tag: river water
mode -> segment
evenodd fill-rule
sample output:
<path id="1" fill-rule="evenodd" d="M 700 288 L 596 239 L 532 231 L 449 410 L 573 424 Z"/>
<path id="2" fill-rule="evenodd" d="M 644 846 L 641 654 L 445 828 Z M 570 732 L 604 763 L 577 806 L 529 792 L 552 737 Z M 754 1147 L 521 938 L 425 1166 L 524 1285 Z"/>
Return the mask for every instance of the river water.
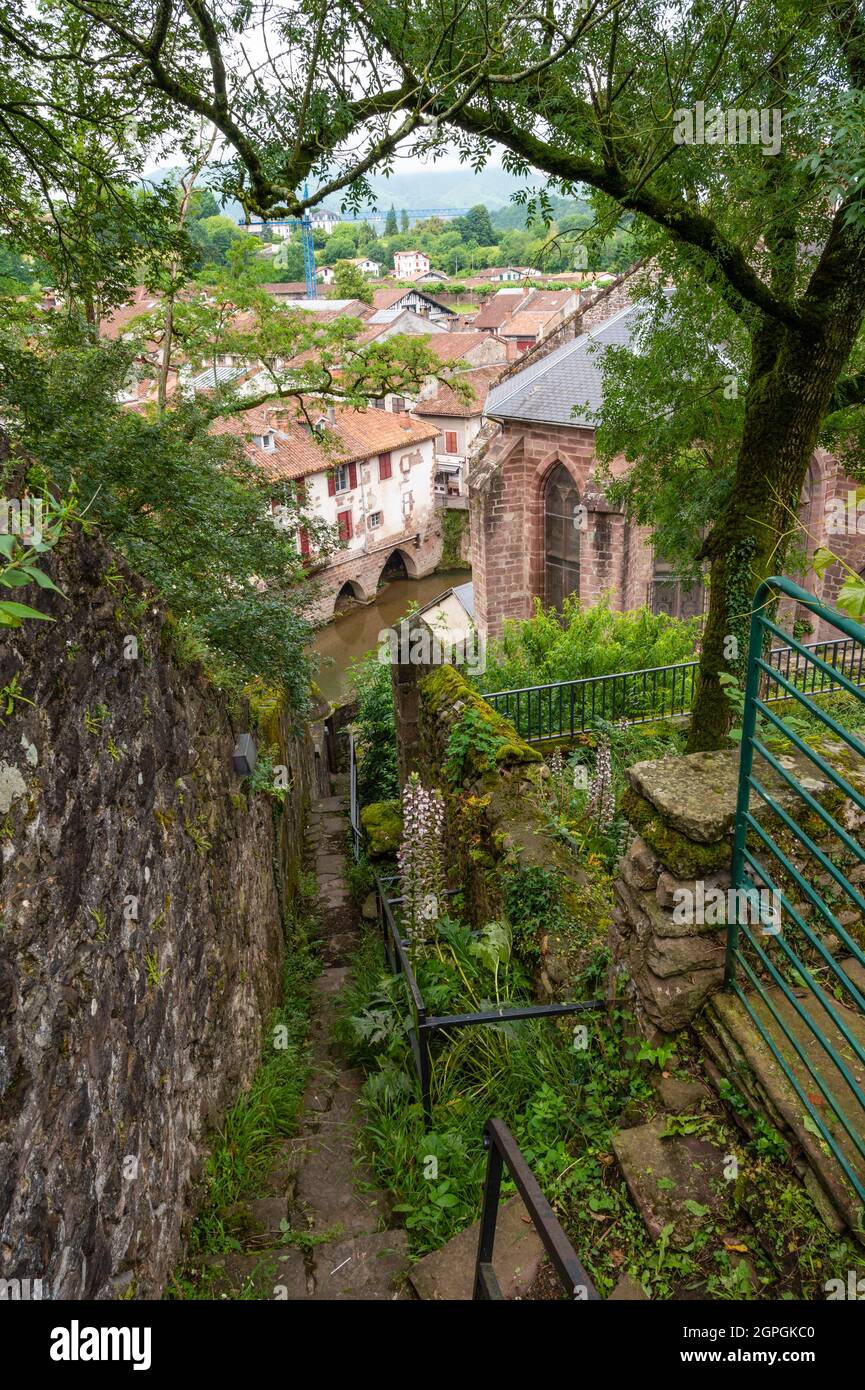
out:
<path id="1" fill-rule="evenodd" d="M 420 580 L 400 579 L 391 581 L 381 588 L 374 603 L 354 609 L 337 617 L 317 632 L 311 648 L 321 659 L 316 681 L 326 699 L 338 703 L 347 693 L 345 673 L 351 660 L 377 647 L 379 630 L 392 626 L 405 616 L 411 603 L 425 604 L 450 588 L 471 581 L 470 571 L 464 570 L 439 572 Z"/>

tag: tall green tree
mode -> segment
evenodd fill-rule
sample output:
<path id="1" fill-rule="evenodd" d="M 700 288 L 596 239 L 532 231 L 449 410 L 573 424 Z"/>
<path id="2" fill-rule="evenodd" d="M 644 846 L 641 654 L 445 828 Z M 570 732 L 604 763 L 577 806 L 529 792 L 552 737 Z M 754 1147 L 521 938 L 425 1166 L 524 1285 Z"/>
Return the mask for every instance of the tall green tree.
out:
<path id="1" fill-rule="evenodd" d="M 392 204 L 386 218 L 384 232 L 384 236 L 389 236 L 396 235 L 398 231 L 398 226 L 396 212 L 393 204 Z"/>
<path id="2" fill-rule="evenodd" d="M 346 260 L 341 260 L 336 262 L 334 269 L 333 291 L 336 298 L 345 299 L 355 299 L 370 306 L 373 302 L 373 295 L 372 286 L 357 266 Z"/>
<path id="3" fill-rule="evenodd" d="M 401 232 L 406 233 L 409 231 L 410 224 L 408 214 L 406 209 L 402 209 L 400 215 L 400 228 Z"/>
<path id="4" fill-rule="evenodd" d="M 268 102 L 253 97 L 249 74 L 209 0 L 166 0 L 130 9 L 118 0 L 70 0 L 61 10 L 85 15 L 112 46 L 113 71 L 160 100 L 213 121 L 237 157 L 223 167 L 224 186 L 261 213 L 294 212 L 341 189 L 360 206 L 372 197 L 368 174 L 391 166 L 397 151 L 436 156 L 455 140 L 463 158 L 480 168 L 497 144 L 511 173 L 543 172 L 533 198 L 536 210 L 549 213 L 548 189 L 571 198 L 588 190 L 599 233 L 631 216 L 635 254 L 652 261 L 700 306 L 708 333 L 723 307 L 734 315 L 746 342 L 746 365 L 736 381 L 742 411 L 741 434 L 727 491 L 709 527 L 701 552 L 710 567 L 710 607 L 703 642 L 691 738 L 693 748 L 723 745 L 730 718 L 721 676 L 741 670 L 749 601 L 760 578 L 783 563 L 790 507 L 796 507 L 813 449 L 839 411 L 852 432 L 865 400 L 861 334 L 865 305 L 865 27 L 862 0 L 712 0 L 623 0 L 527 7 L 521 0 L 369 0 L 310 0 L 303 25 L 282 13 L 290 55 L 255 73 L 256 92 L 267 90 Z M 333 153 L 351 146 L 358 152 L 334 165 Z M 308 177 L 315 190 L 308 200 L 298 193 Z"/>

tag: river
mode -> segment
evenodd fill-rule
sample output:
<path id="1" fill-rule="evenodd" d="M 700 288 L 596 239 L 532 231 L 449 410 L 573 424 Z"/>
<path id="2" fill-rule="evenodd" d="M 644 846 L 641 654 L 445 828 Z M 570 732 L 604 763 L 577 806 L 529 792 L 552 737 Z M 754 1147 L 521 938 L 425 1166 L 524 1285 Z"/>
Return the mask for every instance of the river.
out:
<path id="1" fill-rule="evenodd" d="M 353 659 L 377 647 L 379 630 L 392 626 L 405 616 L 411 603 L 424 604 L 450 588 L 471 581 L 470 571 L 464 570 L 437 572 L 420 580 L 396 579 L 382 587 L 373 603 L 355 608 L 337 617 L 317 632 L 311 649 L 322 658 L 316 680 L 324 697 L 333 704 L 338 702 L 347 694 L 346 670 Z"/>

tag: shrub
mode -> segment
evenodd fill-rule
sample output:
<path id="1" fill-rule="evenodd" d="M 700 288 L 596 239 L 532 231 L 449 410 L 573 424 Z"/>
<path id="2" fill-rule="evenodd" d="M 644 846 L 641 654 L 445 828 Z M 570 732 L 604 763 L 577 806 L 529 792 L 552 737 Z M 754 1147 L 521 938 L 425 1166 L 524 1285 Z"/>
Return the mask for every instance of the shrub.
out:
<path id="1" fill-rule="evenodd" d="M 612 610 L 607 599 L 590 608 L 583 608 L 577 598 L 568 598 L 561 614 L 553 610 L 545 612 L 537 600 L 532 618 L 505 622 L 503 637 L 488 644 L 486 670 L 474 680 L 480 691 L 514 688 L 667 665 L 692 659 L 700 620 L 683 621 L 664 614 L 654 614 L 646 607 L 624 612 Z"/>

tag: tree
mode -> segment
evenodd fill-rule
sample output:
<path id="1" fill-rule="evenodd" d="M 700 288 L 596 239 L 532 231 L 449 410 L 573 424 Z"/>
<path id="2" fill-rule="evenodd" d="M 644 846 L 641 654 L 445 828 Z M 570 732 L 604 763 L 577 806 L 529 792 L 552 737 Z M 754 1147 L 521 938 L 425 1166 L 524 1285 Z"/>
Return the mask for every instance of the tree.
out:
<path id="1" fill-rule="evenodd" d="M 210 188 L 200 185 L 195 185 L 191 191 L 189 202 L 189 220 L 198 220 L 218 216 L 220 212 L 220 208 Z"/>
<path id="2" fill-rule="evenodd" d="M 335 298 L 346 299 L 356 299 L 366 304 L 371 305 L 373 301 L 373 292 L 370 284 L 359 269 L 348 260 L 341 260 L 336 262 L 334 269 L 333 293 Z"/>
<path id="3" fill-rule="evenodd" d="M 385 237 L 397 234 L 398 230 L 397 217 L 393 203 L 386 217 L 384 232 Z"/>
<path id="4" fill-rule="evenodd" d="M 736 391 L 743 405 L 741 434 L 730 484 L 701 548 L 710 569 L 710 606 L 702 646 L 691 737 L 692 748 L 724 745 L 730 713 L 721 676 L 741 674 L 750 599 L 760 578 L 783 564 L 789 528 L 813 450 L 841 409 L 849 429 L 865 402 L 862 324 L 865 313 L 865 99 L 865 19 L 856 0 L 826 0 L 804 9 L 792 0 L 718 0 L 672 8 L 663 0 L 622 0 L 616 5 L 547 6 L 541 14 L 517 0 L 411 0 L 372 0 L 368 5 L 310 0 L 303 31 L 293 28 L 290 60 L 256 69 L 256 90 L 266 87 L 269 101 L 251 100 L 247 70 L 203 0 L 189 13 L 180 0 L 166 0 L 160 25 L 118 0 L 104 0 L 95 19 L 91 0 L 68 0 L 112 43 L 112 73 L 157 99 L 215 122 L 236 157 L 222 165 L 224 187 L 261 212 L 296 214 L 340 189 L 361 205 L 373 196 L 367 176 L 402 151 L 435 156 L 456 138 L 462 158 L 480 168 L 498 143 L 509 170 L 529 176 L 534 167 L 548 180 L 529 200 L 549 219 L 549 190 L 569 198 L 589 188 L 596 232 L 605 236 L 631 215 L 634 250 L 685 290 L 684 303 L 698 302 L 710 328 L 724 306 L 735 315 L 747 344 L 746 371 L 716 388 Z M 320 181 L 308 200 L 296 192 L 312 174 Z M 355 133 L 355 154 L 333 163 Z"/>
<path id="5" fill-rule="evenodd" d="M 465 240 L 473 240 L 479 245 L 491 245 L 497 240 L 493 229 L 488 210 L 485 205 L 480 204 L 471 208 L 463 220 L 465 227 Z"/>
<path id="6" fill-rule="evenodd" d="M 408 233 L 410 225 L 407 211 L 403 209 L 400 214 L 400 230 L 404 233 Z"/>

